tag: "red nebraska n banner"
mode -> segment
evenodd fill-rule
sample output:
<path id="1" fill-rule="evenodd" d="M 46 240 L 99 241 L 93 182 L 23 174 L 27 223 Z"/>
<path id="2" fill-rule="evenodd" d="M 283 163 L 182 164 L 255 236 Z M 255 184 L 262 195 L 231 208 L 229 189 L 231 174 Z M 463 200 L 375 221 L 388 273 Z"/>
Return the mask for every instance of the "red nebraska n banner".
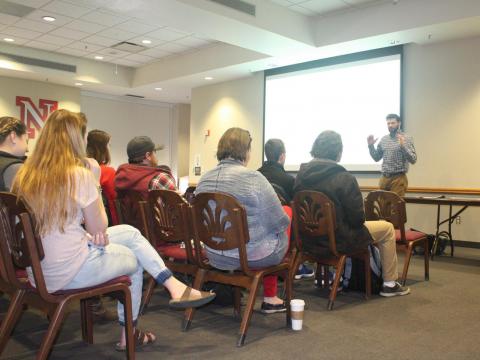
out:
<path id="1" fill-rule="evenodd" d="M 57 110 L 58 106 L 58 101 L 44 99 L 40 99 L 39 102 L 38 109 L 33 102 L 30 97 L 16 96 L 16 104 L 20 109 L 20 120 L 26 125 L 29 138 L 32 139 L 36 138 L 37 131 L 40 131 L 48 117 L 53 111 Z"/>

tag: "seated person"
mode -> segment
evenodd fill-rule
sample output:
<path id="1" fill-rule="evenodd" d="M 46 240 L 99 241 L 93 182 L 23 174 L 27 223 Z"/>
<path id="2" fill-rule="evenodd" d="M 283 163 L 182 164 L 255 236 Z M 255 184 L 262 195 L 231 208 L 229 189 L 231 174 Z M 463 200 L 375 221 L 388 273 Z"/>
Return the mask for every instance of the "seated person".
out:
<path id="1" fill-rule="evenodd" d="M 387 297 L 409 294 L 410 289 L 402 286 L 397 282 L 398 276 L 395 232 L 392 224 L 385 221 L 365 221 L 365 216 L 362 195 L 356 178 L 344 168 L 336 163 L 341 159 L 343 147 L 340 135 L 333 131 L 324 131 L 316 139 L 312 147 L 311 154 L 313 158 L 309 163 L 302 164 L 295 181 L 294 191 L 310 190 L 322 192 L 335 204 L 337 228 L 335 233 L 338 252 L 351 252 L 365 248 L 367 244 L 372 243 L 379 248 L 382 266 L 383 285 L 380 295 Z M 304 240 L 303 247 L 314 254 L 318 247 L 328 248 L 327 240 L 324 244 L 320 238 L 319 244 Z"/>
<path id="2" fill-rule="evenodd" d="M 217 153 L 218 165 L 203 175 L 198 183 L 195 194 L 206 192 L 222 192 L 234 196 L 244 207 L 246 211 L 250 240 L 246 245 L 248 265 L 253 268 L 263 268 L 279 264 L 287 253 L 289 242 L 286 232 L 290 224 L 290 219 L 283 209 L 278 198 L 269 182 L 259 172 L 245 168 L 250 158 L 251 138 L 248 131 L 238 128 L 230 128 L 223 135 L 218 144 Z M 271 313 L 287 311 L 284 301 L 277 297 L 277 276 L 265 276 L 264 281 L 264 300 L 262 304 L 262 312 Z M 234 270 L 240 267 L 238 250 L 231 250 L 218 252 L 207 247 L 206 251 L 211 265 L 221 270 Z"/>
<path id="3" fill-rule="evenodd" d="M 176 190 L 175 180 L 169 167 L 164 165 L 158 167 L 158 161 L 156 157 L 156 151 L 162 149 L 162 146 L 156 146 L 148 136 L 138 136 L 129 141 L 127 146 L 128 164 L 121 164 L 117 170 L 115 177 L 115 184 L 116 190 L 134 190 L 140 192 L 146 200 L 149 190 L 165 189 L 168 190 Z"/>
<path id="4" fill-rule="evenodd" d="M 26 127 L 24 123 L 17 119 L 12 117 L 0 117 L 0 191 L 10 191 L 11 186 L 14 178 L 19 169 L 23 164 L 28 147 L 28 135 L 26 131 Z"/>
<path id="5" fill-rule="evenodd" d="M 293 194 L 294 178 L 285 172 L 284 167 L 286 156 L 285 146 L 282 140 L 278 139 L 269 139 L 265 144 L 264 150 L 267 161 L 258 169 L 272 185 L 278 196 L 283 198 L 288 205 L 293 200 Z M 316 274 L 312 269 L 305 265 L 301 264 L 295 275 L 295 279 L 299 280 L 303 278 L 310 278 Z"/>
<path id="6" fill-rule="evenodd" d="M 142 294 L 143 274 L 144 269 L 168 289 L 172 298 L 169 304 L 173 307 L 195 307 L 213 300 L 214 294 L 191 289 L 174 277 L 156 251 L 137 229 L 128 225 L 120 225 L 107 228 L 107 219 L 98 189 L 99 185 L 100 169 L 97 162 L 92 159 L 86 160 L 85 147 L 86 121 L 75 113 L 65 110 L 56 110 L 49 117 L 38 139 L 35 150 L 18 172 L 13 185 L 13 192 L 25 200 L 30 206 L 36 219 L 37 230 L 41 238 L 45 256 L 41 263 L 47 290 L 52 293 L 60 290 L 86 288 L 101 284 L 119 276 L 128 275 L 132 281 L 130 286 L 134 324 L 137 323 Z M 155 335 L 150 332 L 141 332 L 136 327 L 135 336 L 136 347 L 155 341 Z M 118 303 L 118 315 L 122 330 L 117 350 L 125 350 L 124 313 L 123 305 Z M 30 283 L 35 284 L 32 272 L 27 268 Z M 83 221 L 86 229 L 81 226 Z"/>

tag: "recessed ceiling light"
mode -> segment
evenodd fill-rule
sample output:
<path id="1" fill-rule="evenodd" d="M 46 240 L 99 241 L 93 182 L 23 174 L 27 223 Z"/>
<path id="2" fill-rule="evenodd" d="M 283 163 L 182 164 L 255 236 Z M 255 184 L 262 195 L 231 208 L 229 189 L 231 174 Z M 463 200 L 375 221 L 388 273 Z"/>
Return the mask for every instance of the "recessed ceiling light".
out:
<path id="1" fill-rule="evenodd" d="M 161 91 L 164 90 L 160 87 L 155 87 L 154 90 L 159 91 Z"/>
<path id="2" fill-rule="evenodd" d="M 3 40 L 7 42 L 14 42 L 15 40 L 11 38 L 4 38 Z"/>
<path id="3" fill-rule="evenodd" d="M 79 82 L 76 82 L 75 85 L 78 86 L 83 86 L 83 83 Z"/>
<path id="4" fill-rule="evenodd" d="M 42 18 L 43 20 L 48 22 L 52 22 L 56 20 L 56 18 L 51 16 L 43 16 Z"/>
<path id="5" fill-rule="evenodd" d="M 204 78 L 205 80 L 210 81 L 208 80 L 213 80 L 213 77 L 208 76 Z"/>
<path id="6" fill-rule="evenodd" d="M 150 44 L 153 42 L 150 40 L 146 39 L 141 41 L 143 42 L 141 43 L 146 44 Z"/>
<path id="7" fill-rule="evenodd" d="M 98 56 L 98 55 L 94 57 L 96 60 L 103 60 L 103 56 Z"/>

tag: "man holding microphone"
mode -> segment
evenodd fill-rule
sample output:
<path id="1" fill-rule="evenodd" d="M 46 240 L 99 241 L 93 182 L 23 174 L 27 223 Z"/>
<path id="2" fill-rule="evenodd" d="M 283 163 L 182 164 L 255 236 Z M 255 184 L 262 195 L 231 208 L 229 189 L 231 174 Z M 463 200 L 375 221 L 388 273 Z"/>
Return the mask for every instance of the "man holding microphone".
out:
<path id="1" fill-rule="evenodd" d="M 374 146 L 378 139 L 375 139 L 373 135 L 369 135 L 367 139 L 370 155 L 377 162 L 383 158 L 382 169 L 382 175 L 379 182 L 380 189 L 394 192 L 403 198 L 408 186 L 408 180 L 406 174 L 408 170 L 409 163 L 413 164 L 417 161 L 417 157 L 412 138 L 401 131 L 401 124 L 400 117 L 395 114 L 388 114 L 386 118 L 389 134 L 382 137 L 377 147 Z"/>

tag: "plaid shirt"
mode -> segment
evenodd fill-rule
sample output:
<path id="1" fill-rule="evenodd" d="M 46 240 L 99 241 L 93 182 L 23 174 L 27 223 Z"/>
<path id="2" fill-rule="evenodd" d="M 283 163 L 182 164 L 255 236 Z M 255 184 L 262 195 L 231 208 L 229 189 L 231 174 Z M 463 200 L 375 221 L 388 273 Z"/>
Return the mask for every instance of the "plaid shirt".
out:
<path id="1" fill-rule="evenodd" d="M 174 178 L 170 174 L 161 172 L 163 173 L 158 174 L 157 176 L 153 177 L 149 184 L 149 190 L 173 190 L 173 191 L 177 190 L 176 187 Z"/>
<path id="2" fill-rule="evenodd" d="M 398 133 L 405 136 L 405 142 L 403 146 L 401 146 L 396 135 L 393 139 L 390 135 L 385 135 L 380 141 L 376 149 L 373 144 L 369 146 L 370 156 L 377 162 L 383 158 L 382 169 L 382 174 L 389 176 L 390 175 L 401 173 L 405 173 L 408 171 L 409 163 L 413 164 L 417 161 L 417 157 L 412 138 L 401 132 Z"/>

